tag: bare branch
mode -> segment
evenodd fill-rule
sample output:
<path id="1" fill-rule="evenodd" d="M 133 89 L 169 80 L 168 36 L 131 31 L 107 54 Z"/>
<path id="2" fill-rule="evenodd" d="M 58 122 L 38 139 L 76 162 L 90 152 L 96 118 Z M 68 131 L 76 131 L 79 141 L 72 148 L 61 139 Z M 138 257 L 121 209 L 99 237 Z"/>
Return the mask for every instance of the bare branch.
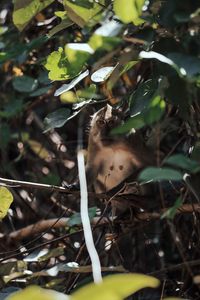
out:
<path id="1" fill-rule="evenodd" d="M 8 187 L 12 187 L 29 188 L 33 188 L 47 190 L 52 192 L 55 191 L 67 193 L 71 192 L 72 191 L 68 191 L 70 190 L 66 188 L 61 186 L 57 186 L 46 184 L 36 183 L 32 182 L 22 181 L 10 179 L 8 179 L 0 177 L 0 185 L 2 185 Z"/>
<path id="2" fill-rule="evenodd" d="M 43 232 L 53 228 L 60 228 L 64 227 L 69 226 L 68 223 L 70 218 L 54 218 L 47 220 L 43 220 L 20 229 L 7 234 L 1 236 L 0 240 L 5 239 L 18 241 Z M 164 209 L 159 212 L 145 212 L 139 213 L 130 221 L 135 222 L 144 222 L 144 221 L 148 222 L 152 220 L 159 219 L 162 215 L 167 209 Z M 184 204 L 177 210 L 176 215 L 185 214 L 196 212 L 200 212 L 200 204 L 194 204 L 192 205 L 188 204 Z M 111 221 L 108 217 L 96 217 L 91 220 L 92 225 L 102 225 L 107 224 L 112 221 L 113 223 L 113 217 Z M 115 222 L 117 222 L 117 218 L 116 217 Z"/>

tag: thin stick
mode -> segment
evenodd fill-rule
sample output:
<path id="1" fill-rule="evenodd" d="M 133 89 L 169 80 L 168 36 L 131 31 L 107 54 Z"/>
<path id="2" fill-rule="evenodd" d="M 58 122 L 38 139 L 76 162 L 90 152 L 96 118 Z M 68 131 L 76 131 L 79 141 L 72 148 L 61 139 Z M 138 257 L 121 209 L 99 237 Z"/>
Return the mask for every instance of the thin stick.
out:
<path id="1" fill-rule="evenodd" d="M 57 186 L 46 184 L 36 183 L 24 181 L 12 180 L 14 179 L 8 179 L 0 177 L 0 185 L 10 187 L 21 187 L 33 188 L 47 190 L 51 191 L 55 191 L 67 193 L 71 192 L 66 188 L 65 187 Z"/>
<path id="2" fill-rule="evenodd" d="M 101 266 L 98 254 L 95 247 L 90 223 L 88 207 L 88 197 L 87 186 L 85 170 L 84 158 L 83 151 L 79 150 L 78 153 L 77 157 L 78 165 L 78 170 L 80 185 L 80 190 L 81 202 L 80 200 L 81 205 L 80 209 L 81 213 L 81 217 L 83 228 L 84 236 L 87 249 L 91 260 L 93 277 L 95 283 L 99 283 L 102 282 L 101 267 Z"/>
<path id="3" fill-rule="evenodd" d="M 67 222 L 71 219 L 69 218 L 64 218 L 64 217 L 59 219 L 57 218 L 39 221 L 39 222 L 32 224 L 12 232 L 8 233 L 5 234 L 0 237 L 0 242 L 4 239 L 9 240 L 14 240 L 18 241 L 22 239 L 29 238 L 27 237 L 32 236 L 53 228 L 59 228 L 69 226 Z M 168 208 L 164 209 L 159 212 L 146 212 L 138 213 L 132 220 L 132 222 L 149 222 L 156 219 L 159 219 L 161 216 Z M 200 204 L 184 204 L 176 211 L 176 215 L 193 213 L 194 211 L 200 213 Z M 104 217 L 100 216 L 102 217 L 96 217 L 91 220 L 91 222 L 94 226 L 108 224 L 111 220 L 112 222 L 114 218 L 110 219 L 108 217 Z"/>

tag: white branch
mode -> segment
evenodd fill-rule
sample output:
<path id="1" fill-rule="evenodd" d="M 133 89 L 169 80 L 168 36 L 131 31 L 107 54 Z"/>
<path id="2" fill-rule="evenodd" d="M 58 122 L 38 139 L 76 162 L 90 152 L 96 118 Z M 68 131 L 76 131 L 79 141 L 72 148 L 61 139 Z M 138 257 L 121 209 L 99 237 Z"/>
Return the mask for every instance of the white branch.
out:
<path id="1" fill-rule="evenodd" d="M 101 267 L 99 257 L 95 247 L 93 238 L 92 233 L 88 211 L 88 195 L 86 177 L 85 171 L 84 156 L 83 151 L 79 150 L 77 155 L 78 165 L 78 169 L 80 185 L 80 194 L 81 198 L 80 211 L 84 234 L 86 246 L 91 260 L 92 266 L 93 278 L 95 283 L 99 283 L 102 282 Z"/>

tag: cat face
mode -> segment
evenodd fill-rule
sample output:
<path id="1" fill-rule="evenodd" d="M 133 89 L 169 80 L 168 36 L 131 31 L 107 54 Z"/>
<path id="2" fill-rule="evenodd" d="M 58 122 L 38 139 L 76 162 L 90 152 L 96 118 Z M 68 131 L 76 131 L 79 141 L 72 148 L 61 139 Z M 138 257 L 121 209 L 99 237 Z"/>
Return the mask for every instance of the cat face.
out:
<path id="1" fill-rule="evenodd" d="M 103 137 L 107 137 L 108 139 L 111 130 L 116 127 L 120 125 L 123 121 L 122 117 L 122 113 L 119 109 L 115 109 L 111 106 L 108 103 L 107 105 L 95 113 L 92 118 L 91 125 L 91 130 L 93 130 L 93 133 L 96 134 L 100 134 L 102 138 Z"/>

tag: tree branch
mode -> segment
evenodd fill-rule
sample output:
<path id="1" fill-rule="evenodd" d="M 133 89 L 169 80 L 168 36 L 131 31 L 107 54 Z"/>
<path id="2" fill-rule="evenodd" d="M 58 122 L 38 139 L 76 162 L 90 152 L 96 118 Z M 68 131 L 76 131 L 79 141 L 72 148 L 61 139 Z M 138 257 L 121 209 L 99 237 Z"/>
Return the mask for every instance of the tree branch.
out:
<path id="1" fill-rule="evenodd" d="M 12 187 L 29 188 L 33 188 L 47 190 L 53 192 L 51 191 L 55 191 L 67 193 L 71 192 L 70 190 L 66 188 L 61 186 L 57 186 L 46 184 L 36 183 L 24 181 L 15 180 L 11 179 L 8 179 L 0 177 L 0 185 L 2 185 L 8 187 Z"/>
<path id="2" fill-rule="evenodd" d="M 33 235 L 41 233 L 53 228 L 53 229 L 58 228 L 69 226 L 68 223 L 70 219 L 71 218 L 52 218 L 54 219 L 44 220 L 40 221 L 34 224 L 32 224 L 20 229 L 7 234 L 1 236 L 0 241 L 3 239 L 15 241 L 19 241 Z M 159 212 L 145 212 L 139 213 L 130 221 L 135 222 L 148 222 L 157 219 L 159 219 L 162 215 L 167 209 L 164 209 Z M 184 204 L 176 211 L 176 215 L 192 213 L 195 211 L 200 213 L 200 204 L 194 204 L 192 205 L 188 204 Z M 96 225 L 100 225 L 109 224 L 111 221 L 108 217 L 96 217 L 91 220 L 91 224 Z M 117 222 L 117 218 L 116 217 L 115 222 Z M 112 222 L 113 222 L 113 218 L 112 217 Z"/>

